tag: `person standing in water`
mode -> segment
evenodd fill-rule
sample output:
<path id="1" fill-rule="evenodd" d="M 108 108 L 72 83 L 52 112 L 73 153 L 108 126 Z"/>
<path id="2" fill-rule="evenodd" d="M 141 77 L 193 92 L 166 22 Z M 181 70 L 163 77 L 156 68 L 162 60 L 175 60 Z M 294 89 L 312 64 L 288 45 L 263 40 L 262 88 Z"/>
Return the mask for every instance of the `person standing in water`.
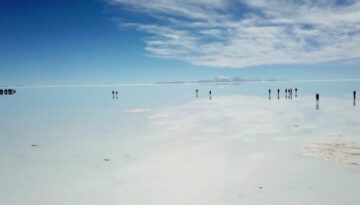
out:
<path id="1" fill-rule="evenodd" d="M 279 101 L 280 95 L 280 89 L 277 89 L 277 97 Z"/>
<path id="2" fill-rule="evenodd" d="M 319 95 L 320 94 L 316 93 L 316 110 L 319 110 Z"/>
<path id="3" fill-rule="evenodd" d="M 356 91 L 354 89 L 353 94 L 353 99 L 356 100 Z"/>
<path id="4" fill-rule="evenodd" d="M 198 89 L 196 89 L 196 97 L 198 97 Z"/>
<path id="5" fill-rule="evenodd" d="M 298 89 L 296 87 L 295 89 L 295 97 L 297 97 L 297 93 Z"/>
<path id="6" fill-rule="evenodd" d="M 269 95 L 269 99 L 271 99 L 271 89 L 268 90 Z"/>

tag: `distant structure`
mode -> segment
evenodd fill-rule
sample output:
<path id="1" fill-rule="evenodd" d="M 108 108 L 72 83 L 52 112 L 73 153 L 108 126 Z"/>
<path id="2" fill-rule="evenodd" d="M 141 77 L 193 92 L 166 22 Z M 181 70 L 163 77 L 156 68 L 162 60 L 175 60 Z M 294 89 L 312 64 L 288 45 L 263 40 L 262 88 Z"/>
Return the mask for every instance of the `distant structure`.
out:
<path id="1" fill-rule="evenodd" d="M 0 89 L 0 95 L 12 95 L 16 93 L 16 90 L 14 89 Z"/>

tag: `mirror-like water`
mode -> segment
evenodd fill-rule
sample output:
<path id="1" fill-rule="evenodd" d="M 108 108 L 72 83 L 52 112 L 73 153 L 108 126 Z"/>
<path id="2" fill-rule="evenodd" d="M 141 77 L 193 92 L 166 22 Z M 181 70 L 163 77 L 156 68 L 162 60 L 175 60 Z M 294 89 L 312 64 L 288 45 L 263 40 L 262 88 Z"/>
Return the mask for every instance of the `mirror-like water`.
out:
<path id="1" fill-rule="evenodd" d="M 182 204 L 327 204 L 358 204 L 360 191 L 360 109 L 353 100 L 353 90 L 360 91 L 359 82 L 260 82 L 229 85 L 204 84 L 65 88 L 18 88 L 16 94 L 11 96 L 0 96 L 0 204 L 70 204 Z M 298 97 L 285 98 L 284 89 L 298 88 Z M 315 92 L 320 94 L 319 103 L 315 99 Z M 118 95 L 112 96 L 112 90 L 119 91 Z M 268 89 L 272 89 L 270 101 L 268 97 Z M 195 96 L 195 89 L 199 89 L 199 97 Z M 277 91 L 279 87 L 281 93 L 278 100 Z M 210 101 L 208 93 L 210 89 L 212 93 Z"/>

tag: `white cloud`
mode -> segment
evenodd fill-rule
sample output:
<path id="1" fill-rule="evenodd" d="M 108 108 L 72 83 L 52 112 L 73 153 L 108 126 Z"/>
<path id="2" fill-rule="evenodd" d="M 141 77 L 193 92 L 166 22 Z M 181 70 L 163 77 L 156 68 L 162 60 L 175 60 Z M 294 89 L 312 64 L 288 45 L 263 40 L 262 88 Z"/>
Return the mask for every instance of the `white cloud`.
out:
<path id="1" fill-rule="evenodd" d="M 356 0 L 346 1 L 340 4 L 334 0 L 323 0 L 313 1 L 309 0 L 297 1 L 271 0 L 244 0 L 240 1 L 218 0 L 181 1 L 177 0 L 152 0 L 148 1 L 142 0 L 135 1 L 127 0 L 112 0 L 113 5 L 130 9 L 134 12 L 139 12 L 155 19 L 152 23 L 134 22 L 130 19 L 123 19 L 129 23 L 123 23 L 119 26 L 131 26 L 141 31 L 149 33 L 150 37 L 145 39 L 146 46 L 145 50 L 152 56 L 169 59 L 176 59 L 203 66 L 240 68 L 252 66 L 278 64 L 311 64 L 360 58 L 360 1 Z"/>

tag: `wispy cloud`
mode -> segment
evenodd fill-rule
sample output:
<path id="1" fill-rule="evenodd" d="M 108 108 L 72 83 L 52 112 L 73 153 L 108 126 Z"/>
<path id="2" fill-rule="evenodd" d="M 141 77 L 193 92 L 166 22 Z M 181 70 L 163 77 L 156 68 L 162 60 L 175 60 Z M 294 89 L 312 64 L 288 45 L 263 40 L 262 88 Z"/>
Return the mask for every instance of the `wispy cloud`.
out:
<path id="1" fill-rule="evenodd" d="M 183 1 L 177 0 L 111 0 L 112 5 L 127 9 L 133 12 L 138 12 L 155 20 L 151 22 L 138 21 L 125 16 L 120 26 L 133 27 L 140 31 L 148 33 L 150 37 L 145 39 L 147 54 L 156 57 L 186 61 L 195 65 L 221 67 L 240 68 L 252 66 L 278 64 L 311 64 L 360 58 L 360 1 L 356 0 L 339 1 L 333 0 L 319 0 L 315 1 L 309 0 L 296 1 L 274 0 L 201 0 L 193 1 L 187 0 Z"/>

